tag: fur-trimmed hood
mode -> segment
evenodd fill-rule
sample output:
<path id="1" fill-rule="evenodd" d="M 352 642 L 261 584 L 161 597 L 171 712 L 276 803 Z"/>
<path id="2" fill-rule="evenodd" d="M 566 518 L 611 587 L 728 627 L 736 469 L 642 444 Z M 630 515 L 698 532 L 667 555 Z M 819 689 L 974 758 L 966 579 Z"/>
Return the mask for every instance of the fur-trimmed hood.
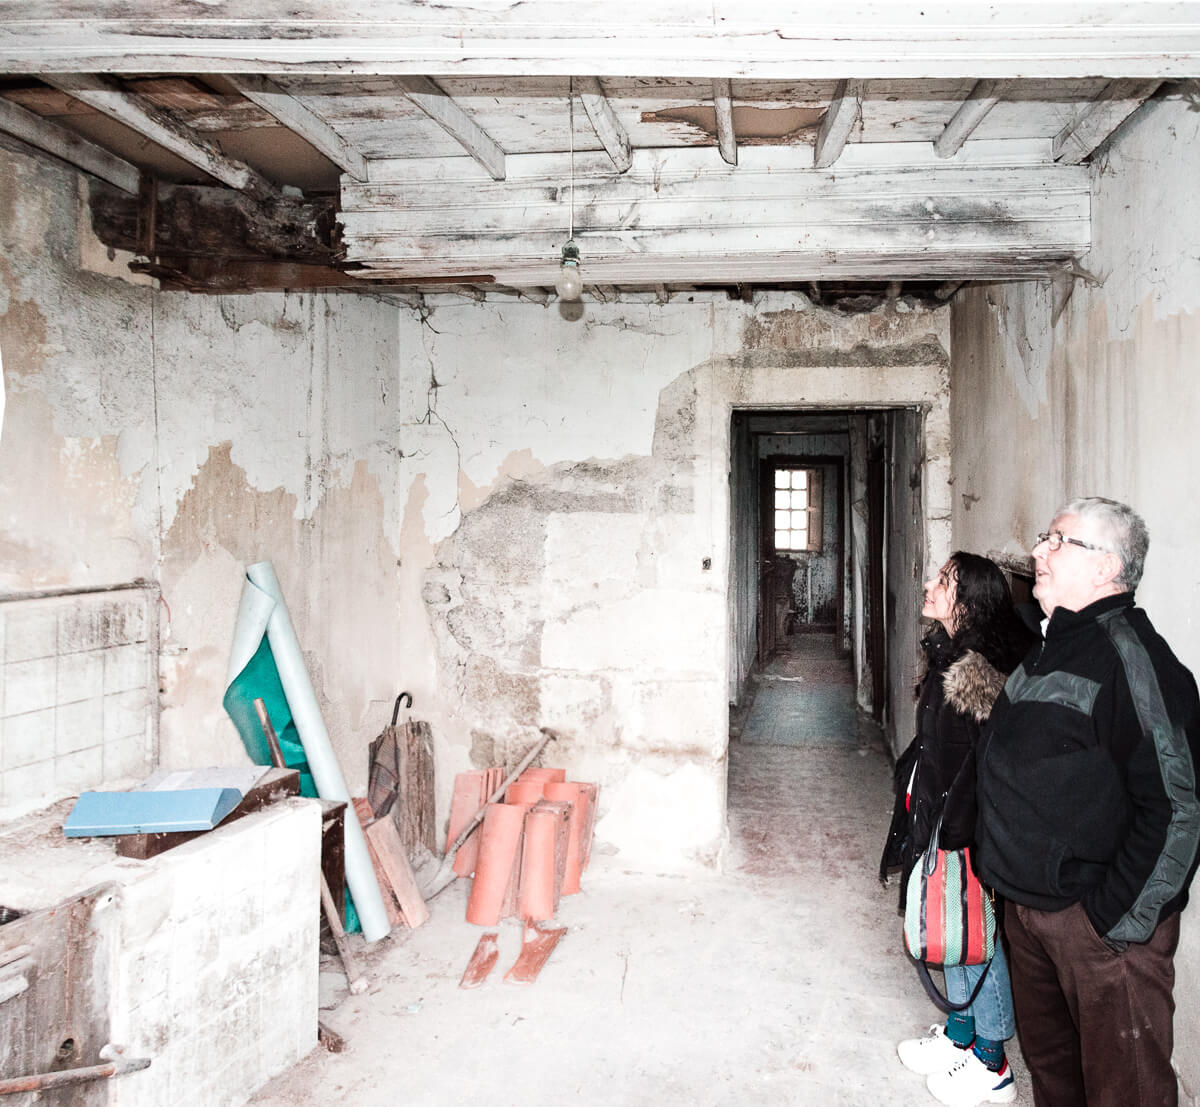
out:
<path id="1" fill-rule="evenodd" d="M 947 703 L 960 713 L 971 716 L 981 725 L 987 720 L 994 704 L 1006 682 L 1006 677 L 975 650 L 969 650 L 947 668 L 943 678 L 943 686 Z"/>

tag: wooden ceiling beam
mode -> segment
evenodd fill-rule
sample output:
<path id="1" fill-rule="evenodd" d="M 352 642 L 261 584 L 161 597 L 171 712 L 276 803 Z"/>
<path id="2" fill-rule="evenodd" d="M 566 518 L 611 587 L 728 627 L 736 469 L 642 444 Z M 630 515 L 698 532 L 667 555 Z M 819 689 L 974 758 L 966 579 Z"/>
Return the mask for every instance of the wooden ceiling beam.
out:
<path id="1" fill-rule="evenodd" d="M 1071 165 L 1079 164 L 1092 154 L 1107 138 L 1155 92 L 1161 81 L 1116 80 L 1110 82 L 1095 100 L 1083 107 L 1053 140 L 1052 153 L 1056 161 Z"/>
<path id="2" fill-rule="evenodd" d="M 1046 0 L 1038 4 L 942 4 L 916 12 L 912 5 L 846 0 L 835 8 L 815 0 L 716 0 L 699 14 L 692 3 L 649 4 L 642 0 L 577 0 L 569 5 L 542 0 L 502 5 L 479 0 L 433 5 L 424 0 L 309 0 L 301 6 L 198 4 L 191 0 L 154 0 L 151 15 L 119 0 L 7 0 L 0 35 L 0 71 L 14 73 L 101 71 L 128 73 L 328 73 L 503 76 L 516 75 L 796 79 L 891 78 L 1192 77 L 1200 65 L 1200 8 L 1194 0 L 1148 5 L 1119 0 Z"/>
<path id="3" fill-rule="evenodd" d="M 368 176 L 367 159 L 324 120 L 270 79 L 259 75 L 232 75 L 227 78 L 244 97 L 268 113 L 284 126 L 298 135 L 354 179 L 364 182 Z"/>
<path id="4" fill-rule="evenodd" d="M 723 160 L 731 165 L 737 165 L 737 140 L 733 122 L 732 109 L 732 82 L 726 78 L 712 81 L 718 147 Z"/>
<path id="5" fill-rule="evenodd" d="M 279 190 L 248 165 L 225 155 L 213 145 L 181 124 L 161 109 L 124 90 L 116 80 L 105 75 L 63 74 L 45 76 L 47 82 L 156 143 L 230 187 L 258 198 L 271 198 L 279 195 Z"/>
<path id="6" fill-rule="evenodd" d="M 1038 275 L 1090 248 L 1089 175 L 1085 167 L 1030 164 L 1013 166 L 936 159 L 927 143 L 921 159 L 909 147 L 910 164 L 887 165 L 879 152 L 854 145 L 835 170 L 813 170 L 805 147 L 743 147 L 737 169 L 717 160 L 706 147 L 669 151 L 635 150 L 631 170 L 615 177 L 596 153 L 576 166 L 574 233 L 590 283 L 658 285 L 692 281 L 798 280 L 829 276 L 939 279 Z M 475 175 L 469 206 L 454 202 L 467 182 L 449 180 L 433 165 L 426 180 L 411 171 L 396 180 L 343 185 L 339 217 L 345 256 L 365 276 L 420 279 L 432 274 L 488 274 L 507 285 L 549 284 L 554 278 L 562 238 L 563 208 L 557 185 L 564 175 L 565 156 L 513 155 L 508 158 L 509 178 L 501 185 Z"/>
<path id="7" fill-rule="evenodd" d="M 405 93 L 411 101 L 461 145 L 489 174 L 495 180 L 505 180 L 505 152 L 466 112 L 433 81 L 422 76 L 405 77 L 401 82 Z"/>
<path id="8" fill-rule="evenodd" d="M 131 195 L 137 195 L 139 187 L 139 171 L 137 167 L 61 126 L 29 111 L 0 96 L 0 129 L 26 143 L 111 184 Z"/>
<path id="9" fill-rule="evenodd" d="M 934 153 L 942 159 L 955 155 L 999 100 L 998 82 L 990 79 L 977 82 L 934 143 Z"/>
<path id="10" fill-rule="evenodd" d="M 574 85 L 597 137 L 610 157 L 617 172 L 625 173 L 633 162 L 630 139 L 615 113 L 605 94 L 598 77 L 579 77 L 574 80 Z"/>
<path id="11" fill-rule="evenodd" d="M 814 149 L 814 167 L 819 169 L 828 168 L 840 157 L 855 123 L 860 118 L 862 101 L 862 80 L 841 80 L 838 85 L 833 98 L 822 121 Z"/>

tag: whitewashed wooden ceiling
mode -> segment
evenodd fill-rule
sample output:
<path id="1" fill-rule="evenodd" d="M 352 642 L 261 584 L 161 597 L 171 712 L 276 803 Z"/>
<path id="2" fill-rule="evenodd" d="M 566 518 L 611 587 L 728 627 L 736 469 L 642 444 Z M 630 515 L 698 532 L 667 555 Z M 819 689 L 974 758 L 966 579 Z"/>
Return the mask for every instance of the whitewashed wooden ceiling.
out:
<path id="1" fill-rule="evenodd" d="M 151 268 L 203 267 L 179 245 L 184 231 L 165 226 L 187 189 L 209 206 L 214 187 L 239 194 L 238 202 L 269 213 L 331 209 L 327 240 L 296 251 L 294 235 L 205 269 L 258 267 L 259 283 L 494 288 L 547 296 L 568 236 L 580 249 L 585 283 L 594 292 L 865 280 L 954 281 L 1041 276 L 1078 266 L 1090 243 L 1088 164 L 1119 126 L 1153 96 L 1192 95 L 1191 78 L 1200 74 L 1200 3 L 815 3 L 498 0 L 304 0 L 286 5 L 259 0 L 0 0 L 0 131 L 72 162 L 137 199 L 138 238 Z"/>

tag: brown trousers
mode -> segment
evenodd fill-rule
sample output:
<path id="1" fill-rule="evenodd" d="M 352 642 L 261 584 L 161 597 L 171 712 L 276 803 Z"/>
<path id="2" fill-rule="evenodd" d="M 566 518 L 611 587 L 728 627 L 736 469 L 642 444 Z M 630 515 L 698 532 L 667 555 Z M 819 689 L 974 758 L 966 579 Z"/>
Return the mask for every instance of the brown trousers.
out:
<path id="1" fill-rule="evenodd" d="M 1008 903 L 1005 908 L 1005 932 L 1010 948 L 1010 969 L 1020 1046 L 1029 1069 L 1037 1107 L 1177 1107 L 1179 1084 L 1172 1068 L 1174 956 L 1179 937 L 1179 913 L 1162 921 L 1146 944 L 1131 944 L 1125 952 L 1114 952 L 1099 938 L 1079 903 L 1055 913 Z"/>

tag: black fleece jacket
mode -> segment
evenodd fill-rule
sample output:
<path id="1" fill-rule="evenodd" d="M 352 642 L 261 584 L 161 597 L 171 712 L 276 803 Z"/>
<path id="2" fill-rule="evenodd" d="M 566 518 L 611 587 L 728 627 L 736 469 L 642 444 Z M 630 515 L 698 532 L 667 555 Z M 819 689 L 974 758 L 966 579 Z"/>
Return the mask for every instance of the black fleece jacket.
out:
<path id="1" fill-rule="evenodd" d="M 901 868 L 900 909 L 904 908 L 908 877 L 916 861 L 927 848 L 939 813 L 943 818 L 939 847 L 953 850 L 973 844 L 976 816 L 976 794 L 973 753 L 979 732 L 1004 684 L 1004 676 L 976 651 L 956 648 L 944 629 L 938 624 L 922 641 L 928 666 L 920 688 L 915 737 L 896 763 L 894 775 L 895 800 L 893 817 L 880 862 L 880 880 L 884 882 L 890 869 Z"/>
<path id="2" fill-rule="evenodd" d="M 1057 607 L 1047 625 L 1043 644 L 1036 645 L 1009 678 L 978 744 L 978 815 L 976 863 L 983 879 L 1009 900 L 1051 912 L 1080 901 L 1097 933 L 1115 948 L 1148 940 L 1160 920 L 1185 906 L 1200 847 L 1200 799 L 1197 792 L 1197 767 L 1200 763 L 1200 700 L 1193 676 L 1178 660 L 1128 592 L 1102 599 L 1077 612 Z"/>

